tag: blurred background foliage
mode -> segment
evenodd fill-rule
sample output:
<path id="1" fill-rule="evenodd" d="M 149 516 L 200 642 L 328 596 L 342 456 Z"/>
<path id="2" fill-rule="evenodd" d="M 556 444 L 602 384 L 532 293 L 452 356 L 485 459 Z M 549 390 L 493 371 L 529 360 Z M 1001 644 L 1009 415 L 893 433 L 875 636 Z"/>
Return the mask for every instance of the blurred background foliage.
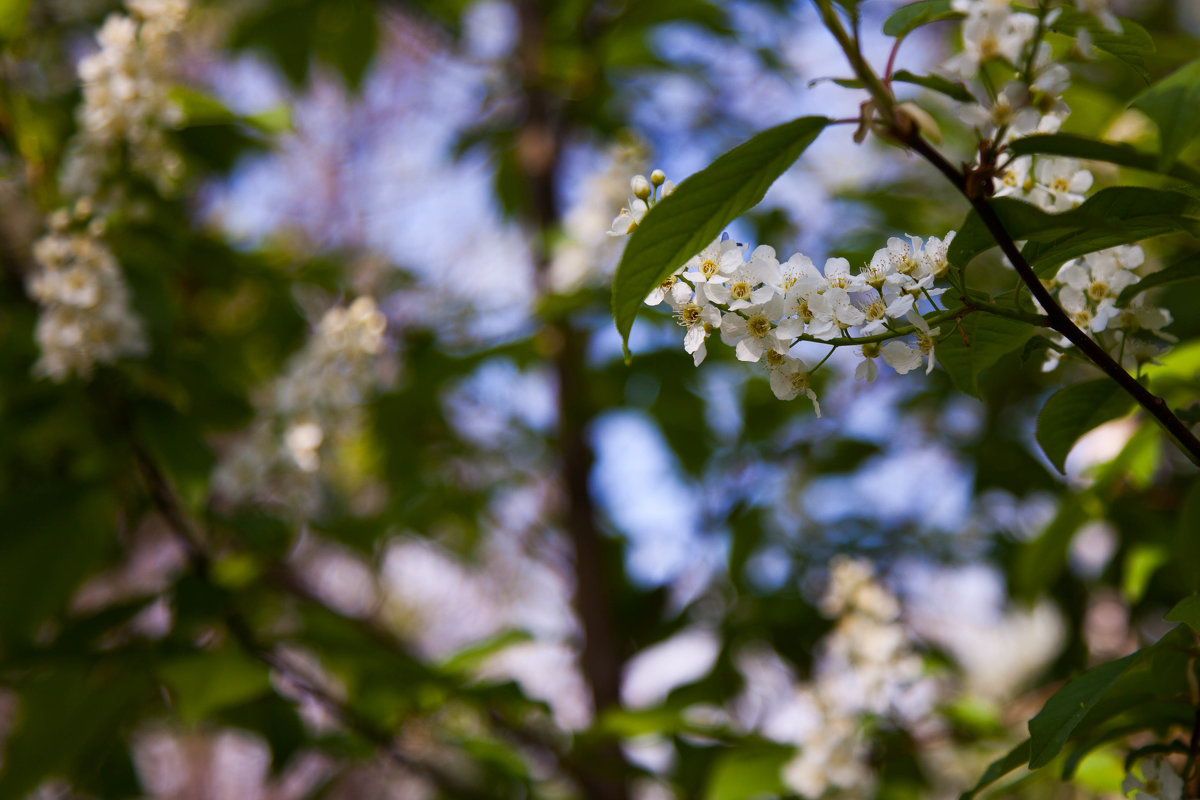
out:
<path id="1" fill-rule="evenodd" d="M 99 0 L 0 1 L 0 266 L 0 730 L 4 735 L 0 798 L 702 797 L 715 800 L 795 794 L 780 772 L 796 755 L 795 739 L 763 720 L 795 703 L 835 622 L 820 604 L 835 555 L 864 557 L 903 607 L 902 628 L 940 688 L 919 726 L 861 720 L 854 757 L 869 778 L 856 796 L 953 797 L 1015 743 L 1056 682 L 1162 636 L 1164 611 L 1200 588 L 1200 485 L 1187 461 L 1140 415 L 1115 420 L 1078 446 L 1063 477 L 1034 444 L 1035 415 L 1062 377 L 1042 375 L 1038 347 L 1003 358 L 981 377 L 978 400 L 956 390 L 944 372 L 857 385 L 839 360 L 820 389 L 825 418 L 773 398 L 763 375 L 717 351 L 696 371 L 666 316 L 644 313 L 626 366 L 609 316 L 607 285 L 616 253 L 603 235 L 633 172 L 660 165 L 678 180 L 759 128 L 809 112 L 855 114 L 858 95 L 819 79 L 847 73 L 810 7 L 787 2 L 233 0 L 192 6 L 172 97 L 184 115 L 169 140 L 185 164 L 181 185 L 166 193 L 132 172 L 121 173 L 103 230 L 146 329 L 148 352 L 59 383 L 32 377 L 38 307 L 26 294 L 34 244 L 52 212 L 73 202 L 57 181 L 81 98 L 75 65 L 116 3 Z M 388 320 L 385 373 L 351 436 L 325 443 L 308 510 L 279 493 L 233 503 L 215 487 L 214 471 L 244 437 L 326 308 L 359 295 L 373 295 Z M 941 235 L 960 224 L 967 207 L 898 151 L 841 136 L 792 171 L 733 233 L 742 240 L 862 262 L 892 234 Z M 1155 133 L 1125 112 L 1144 79 L 1122 62 L 1101 56 L 1074 74 L 1067 131 L 1146 143 Z M 1199 21 L 1189 0 L 1129 0 L 1118 5 L 1155 39 L 1144 66 L 1154 80 L 1194 55 Z M 1075 795 L 1119 793 L 1122 748 L 1114 738 L 1080 766 Z M 952 23 L 926 27 L 901 53 L 901 65 L 925 73 L 954 50 Z M 1196 351 L 1183 346 L 1152 377 L 1179 407 L 1196 398 Z M 1200 333 L 1200 287 L 1188 281 L 1161 298 L 1185 343 Z M 912 87 L 964 159 L 970 152 L 950 102 Z M 879 25 L 896 4 L 870 0 L 861 4 L 868 52 L 887 56 Z M 1010 794 L 1062 797 L 1056 770 L 1023 780 Z M 1172 238 L 1147 247 L 1154 258 L 1181 258 L 1196 244 Z M 972 267 L 981 286 L 1010 282 L 998 262 Z M 1152 178 L 1096 168 L 1099 184 Z"/>

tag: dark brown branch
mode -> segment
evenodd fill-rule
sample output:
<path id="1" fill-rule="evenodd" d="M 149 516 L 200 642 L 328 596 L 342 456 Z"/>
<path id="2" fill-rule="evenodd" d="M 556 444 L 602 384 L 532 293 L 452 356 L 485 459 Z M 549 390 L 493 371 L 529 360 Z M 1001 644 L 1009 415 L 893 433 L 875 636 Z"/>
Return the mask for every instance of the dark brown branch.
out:
<path id="1" fill-rule="evenodd" d="M 954 167 L 914 129 L 905 133 L 895 132 L 897 139 L 924 158 L 947 177 L 969 202 L 1033 296 L 1043 308 L 1051 328 L 1064 336 L 1094 364 L 1129 394 L 1175 438 L 1180 447 L 1193 463 L 1200 465 L 1200 442 L 1185 423 L 1171 411 L 1164 399 L 1152 393 L 1132 376 L 1095 341 L 1072 321 L 1042 283 L 985 197 L 976 192 L 969 192 L 966 176 Z"/>
<path id="2" fill-rule="evenodd" d="M 891 93 L 876 76 L 842 26 L 829 0 L 814 0 L 826 25 L 837 40 L 857 76 L 871 93 L 883 119 L 884 135 L 918 153 L 946 177 L 971 204 L 1024 283 L 1043 308 L 1051 328 L 1063 335 L 1091 361 L 1130 395 L 1168 431 L 1191 461 L 1200 467 L 1200 442 L 1187 425 L 1172 412 L 1163 398 L 1156 396 L 1136 380 L 1094 340 L 1078 327 L 1061 308 L 1018 249 L 1015 242 L 989 203 L 977 180 L 980 176 L 955 167 L 924 139 L 915 124 L 902 113 L 897 113 Z"/>

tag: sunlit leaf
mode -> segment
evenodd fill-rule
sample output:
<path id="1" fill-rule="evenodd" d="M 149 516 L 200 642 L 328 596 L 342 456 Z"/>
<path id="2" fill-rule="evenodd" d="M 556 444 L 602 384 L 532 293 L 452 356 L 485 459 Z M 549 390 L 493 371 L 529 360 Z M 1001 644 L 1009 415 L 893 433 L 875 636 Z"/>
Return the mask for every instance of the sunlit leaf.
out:
<path id="1" fill-rule="evenodd" d="M 1111 379 L 1101 379 L 1073 384 L 1053 393 L 1038 416 L 1036 438 L 1051 463 L 1060 471 L 1064 471 L 1065 460 L 1071 448 L 1084 434 L 1103 423 L 1121 416 L 1133 407 L 1133 399 Z"/>
<path id="2" fill-rule="evenodd" d="M 705 800 L 749 800 L 753 798 L 785 794 L 789 791 L 782 779 L 782 769 L 795 755 L 795 748 L 771 743 L 762 743 L 737 747 L 718 758 L 712 769 L 705 794 Z"/>
<path id="3" fill-rule="evenodd" d="M 761 201 L 769 187 L 806 149 L 830 121 L 822 117 L 804 117 L 764 131 L 719 157 L 709 166 L 682 182 L 672 194 L 655 205 L 630 237 L 614 279 L 612 294 L 612 309 L 617 328 L 626 344 L 634 320 L 646 297 L 655 286 L 716 238 L 729 223 Z"/>
<path id="4" fill-rule="evenodd" d="M 1200 60 L 1195 60 L 1145 90 L 1132 101 L 1131 105 L 1143 112 L 1155 122 L 1160 132 L 1160 151 L 1159 168 L 1164 169 L 1175 163 L 1180 152 L 1200 134 Z"/>

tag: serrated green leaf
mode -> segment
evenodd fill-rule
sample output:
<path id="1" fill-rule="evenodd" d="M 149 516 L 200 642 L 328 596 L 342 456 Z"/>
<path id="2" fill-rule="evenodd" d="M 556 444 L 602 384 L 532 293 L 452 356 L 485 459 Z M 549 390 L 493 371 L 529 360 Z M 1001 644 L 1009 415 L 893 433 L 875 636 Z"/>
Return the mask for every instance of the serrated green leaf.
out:
<path id="1" fill-rule="evenodd" d="M 988 201 L 1013 240 L 1027 240 L 1023 253 L 1040 275 L 1047 275 L 1068 259 L 1091 252 L 1172 232 L 1187 231 L 1200 236 L 1200 201 L 1184 193 L 1140 187 L 1110 187 L 1102 190 L 1075 209 L 1058 214 L 1049 214 L 1030 204 L 1010 198 L 998 198 Z M 961 225 L 948 253 L 950 263 L 961 267 L 996 244 L 976 212 L 972 210 Z"/>
<path id="2" fill-rule="evenodd" d="M 923 75 L 919 76 L 905 70 L 900 70 L 893 75 L 892 81 L 915 84 L 950 97 L 958 102 L 973 103 L 978 101 L 962 82 L 955 82 L 937 75 Z"/>
<path id="3" fill-rule="evenodd" d="M 1080 29 L 1087 30 L 1093 45 L 1098 49 L 1107 52 L 1131 67 L 1145 80 L 1150 79 L 1145 64 L 1145 56 L 1156 51 L 1154 41 L 1148 32 L 1138 24 L 1128 19 L 1121 19 L 1122 32 L 1118 33 L 1111 31 L 1095 16 L 1081 12 L 1069 5 L 1055 9 L 1060 12 L 1048 28 L 1052 31 L 1076 37 Z"/>
<path id="4" fill-rule="evenodd" d="M 1164 172 L 1160 170 L 1159 157 L 1154 154 L 1144 152 L 1128 144 L 1104 142 L 1077 135 L 1060 133 L 1056 134 L 1039 134 L 1015 140 L 1008 145 L 1009 152 L 1016 156 L 1037 154 L 1066 156 L 1106 162 L 1145 171 L 1165 174 L 1200 186 L 1200 171 L 1181 163 L 1176 163 Z"/>
<path id="5" fill-rule="evenodd" d="M 1123 290 L 1117 301 L 1118 306 L 1124 307 L 1137 295 L 1150 289 L 1190 280 L 1200 279 L 1200 253 L 1195 253 L 1157 272 L 1151 274 Z"/>
<path id="6" fill-rule="evenodd" d="M 724 754 L 717 759 L 711 771 L 705 793 L 705 800 L 750 800 L 754 798 L 786 794 L 788 790 L 782 779 L 782 769 L 795 755 L 795 748 L 772 743 L 761 743 L 753 745 L 740 746 Z"/>
<path id="7" fill-rule="evenodd" d="M 1005 775 L 1028 763 L 1030 755 L 1030 740 L 1024 740 L 1005 755 L 991 763 L 984 772 L 977 783 L 970 789 L 960 795 L 960 800 L 972 800 L 979 792 Z"/>
<path id="8" fill-rule="evenodd" d="M 612 293 L 612 309 L 617 328 L 626 344 L 634 320 L 645 298 L 655 286 L 716 238 L 730 222 L 760 202 L 770 185 L 792 165 L 830 121 L 822 117 L 803 117 L 764 131 L 719 157 L 709 166 L 682 182 L 674 192 L 653 207 L 630 237 L 615 275 Z"/>
<path id="9" fill-rule="evenodd" d="M 1160 132 L 1160 148 L 1159 169 L 1165 169 L 1175 162 L 1180 152 L 1200 134 L 1200 58 L 1184 66 L 1139 94 L 1131 103 L 1132 107 L 1139 109 L 1154 121 Z"/>
<path id="10" fill-rule="evenodd" d="M 1200 635 L 1200 594 L 1194 594 L 1184 599 L 1175 605 L 1164 617 L 1166 621 L 1186 624 L 1193 631 Z"/>
<path id="11" fill-rule="evenodd" d="M 1111 379 L 1103 378 L 1068 386 L 1056 392 L 1048 399 L 1037 419 L 1036 438 L 1049 460 L 1060 472 L 1064 471 L 1065 459 L 1076 441 L 1086 433 L 1103 423 L 1128 413 L 1133 404 L 1133 399 Z"/>
<path id="12" fill-rule="evenodd" d="M 979 377 L 982 372 L 992 366 L 1008 353 L 1023 349 L 1027 341 L 1036 335 L 1038 328 L 1032 324 L 980 311 L 966 314 L 961 321 L 962 331 L 966 336 L 966 343 L 958 333 L 937 344 L 935 355 L 957 388 L 975 397 L 979 396 Z"/>
<path id="13" fill-rule="evenodd" d="M 883 32 L 888 36 L 903 37 L 916 28 L 936 21 L 961 18 L 963 14 L 951 8 L 951 0 L 918 0 L 896 10 L 884 21 Z"/>
<path id="14" fill-rule="evenodd" d="M 1126 671 L 1141 659 L 1146 651 L 1142 650 L 1120 659 L 1100 665 L 1067 682 L 1048 700 L 1043 708 L 1029 721 L 1030 741 L 1030 769 L 1036 769 L 1046 765 L 1056 756 L 1080 722 L 1088 712 Z"/>

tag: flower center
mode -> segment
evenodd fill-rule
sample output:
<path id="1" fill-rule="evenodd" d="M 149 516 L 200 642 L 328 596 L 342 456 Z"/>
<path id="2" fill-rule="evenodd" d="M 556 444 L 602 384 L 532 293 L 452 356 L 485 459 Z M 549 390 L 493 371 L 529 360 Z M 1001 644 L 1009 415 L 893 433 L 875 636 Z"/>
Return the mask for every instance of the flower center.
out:
<path id="1" fill-rule="evenodd" d="M 694 303 L 690 303 L 684 306 L 676 316 L 679 325 L 686 327 L 691 327 L 700 321 L 701 315 L 701 310 L 700 306 Z"/>
<path id="2" fill-rule="evenodd" d="M 700 270 L 707 280 L 719 272 L 719 265 L 711 259 L 705 259 L 700 266 Z"/>
<path id="3" fill-rule="evenodd" d="M 764 316 L 760 314 L 749 318 L 747 321 L 747 329 L 750 335 L 760 339 L 768 335 L 771 330 L 771 322 Z"/>
<path id="4" fill-rule="evenodd" d="M 768 350 L 765 355 L 768 366 L 773 368 L 781 366 L 785 361 L 785 356 L 782 355 L 772 350 Z"/>
<path id="5" fill-rule="evenodd" d="M 751 296 L 752 291 L 750 284 L 745 281 L 740 281 L 730 286 L 730 293 L 732 298 L 736 300 L 748 300 Z"/>
<path id="6" fill-rule="evenodd" d="M 672 275 L 660 283 L 659 288 L 664 292 L 671 290 L 678 280 L 678 276 Z"/>
<path id="7" fill-rule="evenodd" d="M 1107 284 L 1101 281 L 1095 281 L 1087 288 L 1087 293 L 1090 298 L 1097 301 L 1108 296 L 1109 292 L 1109 288 Z"/>

